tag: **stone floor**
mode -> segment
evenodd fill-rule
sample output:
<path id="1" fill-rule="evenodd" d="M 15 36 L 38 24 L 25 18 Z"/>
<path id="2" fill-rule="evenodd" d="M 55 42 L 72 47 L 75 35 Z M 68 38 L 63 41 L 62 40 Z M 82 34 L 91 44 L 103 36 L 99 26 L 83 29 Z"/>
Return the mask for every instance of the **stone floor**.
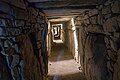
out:
<path id="1" fill-rule="evenodd" d="M 48 80 L 86 80 L 82 72 L 82 70 L 79 70 L 80 65 L 78 63 L 77 64 L 73 58 L 72 54 L 69 53 L 68 50 L 66 50 L 64 46 L 61 44 L 60 44 L 56 46 L 52 49 L 52 53 L 50 57 L 49 58 L 49 63 L 48 70 L 49 68 L 48 73 Z"/>

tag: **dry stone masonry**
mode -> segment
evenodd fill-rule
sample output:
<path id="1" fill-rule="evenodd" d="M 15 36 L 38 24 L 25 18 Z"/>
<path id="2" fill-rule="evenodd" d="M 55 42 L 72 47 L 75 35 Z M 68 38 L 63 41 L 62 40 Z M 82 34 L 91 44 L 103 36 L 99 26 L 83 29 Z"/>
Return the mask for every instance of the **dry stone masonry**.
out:
<path id="1" fill-rule="evenodd" d="M 95 9 L 89 10 L 86 11 L 77 17 L 75 19 L 75 25 L 78 26 L 79 26 L 79 47 L 80 60 L 82 67 L 83 71 L 87 77 L 88 80 L 120 80 L 120 1 L 118 0 L 108 0 L 103 3 L 99 4 Z M 82 43 L 82 47 L 81 45 Z"/>
<path id="2" fill-rule="evenodd" d="M 38 9 L 36 9 L 33 5 L 28 3 L 27 0 L 0 0 L 0 80 L 45 80 L 47 79 L 48 67 L 48 59 L 46 39 L 47 34 L 48 30 L 48 21 L 45 14 L 42 10 Z M 120 80 L 120 0 L 103 0 L 93 9 L 87 9 L 81 14 L 75 18 L 74 18 L 78 36 L 77 35 L 78 40 L 78 44 L 79 50 L 78 49 L 80 61 L 79 62 L 84 73 L 88 80 Z M 65 36 L 67 36 L 66 41 L 67 46 L 70 51 L 68 51 L 74 54 L 75 50 L 74 40 L 74 36 L 73 34 L 75 30 L 71 30 L 74 25 L 72 25 L 71 21 L 67 21 L 65 26 L 66 26 Z"/>
<path id="3" fill-rule="evenodd" d="M 29 5 L 28 4 L 25 0 L 0 0 L 0 80 L 46 80 L 47 72 L 47 57 L 46 44 L 47 26 L 47 20 L 44 13 L 36 9 Z"/>

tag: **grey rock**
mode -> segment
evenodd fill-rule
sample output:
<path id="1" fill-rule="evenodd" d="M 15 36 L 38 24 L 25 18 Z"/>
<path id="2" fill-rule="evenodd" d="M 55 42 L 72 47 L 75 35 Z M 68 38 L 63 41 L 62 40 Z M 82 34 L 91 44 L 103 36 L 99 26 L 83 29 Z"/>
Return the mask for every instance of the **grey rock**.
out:
<path id="1" fill-rule="evenodd" d="M 25 21 L 21 20 L 15 20 L 16 27 L 17 26 L 24 26 L 25 25 Z"/>
<path id="2" fill-rule="evenodd" d="M 109 4 L 108 6 L 104 6 L 102 9 L 102 14 L 107 14 L 111 13 L 111 8 Z"/>
<path id="3" fill-rule="evenodd" d="M 112 5 L 111 3 L 112 8 L 112 12 L 115 13 L 120 13 L 120 1 L 116 0 Z"/>
<path id="4" fill-rule="evenodd" d="M 118 58 L 114 66 L 114 69 L 113 80 L 120 80 L 120 50 L 119 48 L 117 55 L 118 53 Z"/>
<path id="5" fill-rule="evenodd" d="M 98 24 L 103 25 L 103 16 L 101 11 L 99 11 L 98 20 Z"/>
<path id="6" fill-rule="evenodd" d="M 104 31 L 109 32 L 117 32 L 115 31 L 119 29 L 118 28 L 117 19 L 116 21 L 117 17 L 113 17 L 109 19 L 103 24 Z"/>
<path id="7" fill-rule="evenodd" d="M 98 24 L 98 16 L 92 16 L 94 17 L 90 17 L 90 23 L 93 24 Z"/>
<path id="8" fill-rule="evenodd" d="M 98 9 L 94 9 L 89 11 L 89 16 L 99 15 L 98 14 Z"/>
<path id="9" fill-rule="evenodd" d="M 81 23 L 83 22 L 75 20 L 75 26 L 81 26 Z"/>
<path id="10" fill-rule="evenodd" d="M 106 6 L 111 4 L 112 2 L 112 0 L 108 0 L 103 4 Z"/>
<path id="11" fill-rule="evenodd" d="M 104 16 L 105 21 L 106 20 L 110 18 L 111 16 L 111 14 L 107 14 L 105 15 Z"/>
<path id="12" fill-rule="evenodd" d="M 89 17 L 89 15 L 85 15 L 84 18 L 84 19 L 88 19 Z"/>
<path id="13" fill-rule="evenodd" d="M 119 24 L 119 30 L 120 28 L 120 14 L 117 18 L 118 26 Z"/>
<path id="14" fill-rule="evenodd" d="M 104 34 L 103 29 L 102 31 L 102 26 L 98 25 L 88 25 L 90 26 L 86 27 L 86 31 L 88 32 L 95 33 L 100 33 Z"/>

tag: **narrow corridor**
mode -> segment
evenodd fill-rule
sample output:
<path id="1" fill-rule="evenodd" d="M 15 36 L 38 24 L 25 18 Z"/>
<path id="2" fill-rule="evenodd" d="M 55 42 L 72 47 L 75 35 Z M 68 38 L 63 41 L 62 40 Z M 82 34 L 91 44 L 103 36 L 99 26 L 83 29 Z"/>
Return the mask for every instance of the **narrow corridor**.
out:
<path id="1" fill-rule="evenodd" d="M 61 44 L 57 44 L 53 47 L 51 55 L 49 59 L 48 65 L 49 63 L 48 68 L 49 69 L 48 72 L 49 80 L 86 80 L 82 72 L 82 70 L 79 70 L 80 65 L 74 60 L 72 54 L 70 54 L 70 53 L 62 43 Z"/>
<path id="2" fill-rule="evenodd" d="M 120 0 L 0 0 L 0 80 L 120 80 Z"/>

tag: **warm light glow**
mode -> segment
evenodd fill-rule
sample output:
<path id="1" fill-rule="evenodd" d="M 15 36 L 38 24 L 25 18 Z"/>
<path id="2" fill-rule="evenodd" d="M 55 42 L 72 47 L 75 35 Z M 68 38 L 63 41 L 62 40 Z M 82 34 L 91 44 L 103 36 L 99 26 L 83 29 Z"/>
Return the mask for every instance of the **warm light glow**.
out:
<path id="1" fill-rule="evenodd" d="M 74 27 L 72 27 L 73 32 L 76 28 Z"/>
<path id="2" fill-rule="evenodd" d="M 72 18 L 71 20 L 72 30 L 76 30 L 75 24 L 74 23 L 74 19 Z"/>
<path id="3" fill-rule="evenodd" d="M 48 75 L 61 75 L 61 76 L 63 75 L 64 76 L 64 75 L 75 74 L 76 73 L 82 72 L 83 71 L 78 69 L 78 67 L 80 67 L 81 66 L 74 61 L 74 59 L 70 59 L 70 60 L 56 61 L 56 62 L 49 62 L 51 65 L 48 66 L 49 67 Z M 74 64 L 76 63 L 76 65 L 73 65 Z M 54 66 L 55 64 L 56 66 Z M 72 65 L 72 66 L 71 65 Z M 71 70 L 72 69 L 72 70 Z"/>
<path id="4" fill-rule="evenodd" d="M 71 23 L 73 27 L 75 27 L 74 24 L 74 20 L 75 19 L 71 18 Z"/>
<path id="5" fill-rule="evenodd" d="M 63 43 L 63 41 L 61 40 L 53 40 L 53 42 L 58 43 Z"/>
<path id="6" fill-rule="evenodd" d="M 57 33 L 57 27 L 54 27 L 55 32 L 54 35 L 58 34 Z"/>
<path id="7" fill-rule="evenodd" d="M 60 29 L 61 32 L 60 39 L 59 40 L 55 40 L 54 37 L 55 36 L 52 36 L 53 41 L 53 42 L 58 43 L 63 43 L 63 33 L 62 32 L 63 28 L 63 24 L 56 24 L 52 25 L 52 31 L 52 35 L 54 35 L 57 34 L 57 27 L 58 26 L 62 27 L 60 28 L 61 30 Z M 53 32 L 53 28 L 55 29 L 55 33 Z M 56 26 L 56 27 L 53 27 L 54 26 Z M 60 35 L 58 35 L 58 36 L 59 36 Z"/>
<path id="8" fill-rule="evenodd" d="M 76 28 L 74 23 L 74 19 L 72 17 L 71 22 L 72 26 L 72 30 L 74 30 L 73 35 L 74 35 L 74 39 L 75 51 L 75 56 L 74 57 L 76 58 L 77 62 L 79 62 L 78 59 L 78 44 L 76 32 Z"/>

